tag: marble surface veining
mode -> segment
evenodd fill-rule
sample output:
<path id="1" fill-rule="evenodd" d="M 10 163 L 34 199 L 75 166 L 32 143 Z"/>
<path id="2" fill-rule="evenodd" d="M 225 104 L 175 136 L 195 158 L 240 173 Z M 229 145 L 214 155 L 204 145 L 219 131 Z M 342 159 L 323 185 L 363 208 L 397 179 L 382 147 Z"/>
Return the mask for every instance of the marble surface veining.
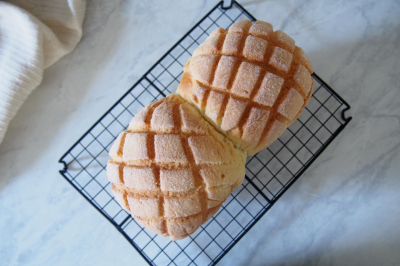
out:
<path id="1" fill-rule="evenodd" d="M 400 265 L 400 259 L 400 93 L 400 1 L 319 1 L 315 0 L 289 1 L 238 1 L 258 19 L 268 21 L 294 38 L 297 44 L 307 52 L 317 74 L 336 90 L 351 106 L 352 122 L 275 205 L 221 261 L 218 265 Z M 211 1 L 118 1 L 88 1 L 83 38 L 76 50 L 45 71 L 43 82 L 30 96 L 12 122 L 0 149 L 0 265 L 147 265 L 117 230 L 63 179 L 57 171 L 62 167 L 57 162 L 63 153 L 139 78 L 185 33 L 218 2 Z"/>

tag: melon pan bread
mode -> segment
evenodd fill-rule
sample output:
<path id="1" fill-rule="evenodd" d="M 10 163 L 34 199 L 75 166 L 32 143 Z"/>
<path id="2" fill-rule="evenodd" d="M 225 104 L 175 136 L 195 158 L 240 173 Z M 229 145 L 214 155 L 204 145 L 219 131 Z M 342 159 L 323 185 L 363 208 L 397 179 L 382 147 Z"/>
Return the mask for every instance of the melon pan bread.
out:
<path id="1" fill-rule="evenodd" d="M 190 104 L 174 94 L 155 102 L 146 107 L 133 118 L 127 130 L 120 134 L 110 150 L 111 159 L 108 163 L 107 170 L 108 179 L 112 182 L 112 190 L 115 197 L 122 207 L 130 212 L 137 222 L 154 232 L 164 236 L 169 236 L 173 240 L 181 239 L 193 233 L 217 211 L 230 194 L 233 188 L 240 186 L 245 174 L 245 153 L 235 148 L 231 142 L 220 134 L 207 122 L 203 119 L 198 111 Z"/>
<path id="2" fill-rule="evenodd" d="M 239 148 L 252 155 L 269 146 L 299 115 L 311 97 L 313 84 L 311 64 L 302 49 L 296 46 L 294 40 L 282 31 L 273 31 L 272 24 L 260 21 L 252 22 L 248 20 L 243 20 L 235 23 L 227 30 L 220 28 L 216 30 L 194 51 L 193 55 L 184 67 L 184 73 L 177 92 L 180 96 L 196 105 L 206 119 L 220 132 L 228 137 Z"/>
<path id="3" fill-rule="evenodd" d="M 133 118 L 127 130 L 121 133 L 112 146 L 109 153 L 111 157 L 107 166 L 107 175 L 112 185 L 112 192 L 121 206 L 132 214 L 136 221 L 150 230 L 162 236 L 168 236 L 173 240 L 182 239 L 193 233 L 205 222 L 215 214 L 229 196 L 233 189 L 239 187 L 244 179 L 246 156 L 254 154 L 270 145 L 300 114 L 302 109 L 308 102 L 312 93 L 313 80 L 311 76 L 312 67 L 303 50 L 295 45 L 294 40 L 281 31 L 274 31 L 269 23 L 258 21 L 253 23 L 247 20 L 235 22 L 228 30 L 217 29 L 196 49 L 184 68 L 184 72 L 177 93 L 152 103 L 146 107 Z"/>

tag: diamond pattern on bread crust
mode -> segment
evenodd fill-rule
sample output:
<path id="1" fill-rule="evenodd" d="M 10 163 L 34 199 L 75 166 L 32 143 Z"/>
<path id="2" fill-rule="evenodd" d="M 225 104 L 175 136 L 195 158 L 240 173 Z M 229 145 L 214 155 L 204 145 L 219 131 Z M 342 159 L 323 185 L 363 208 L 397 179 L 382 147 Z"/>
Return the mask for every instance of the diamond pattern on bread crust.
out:
<path id="1" fill-rule="evenodd" d="M 313 70 L 310 62 L 302 49 L 296 46 L 294 40 L 282 31 L 273 31 L 272 25 L 266 22 L 243 20 L 234 23 L 228 30 L 218 29 L 211 34 L 195 51 L 184 68 L 184 74 L 178 89 L 177 93 L 187 100 L 195 104 L 208 121 L 223 134 L 227 136 L 236 146 L 251 155 L 256 153 L 271 143 L 300 115 L 301 111 L 310 99 L 312 92 L 313 80 L 311 76 Z"/>
<path id="2" fill-rule="evenodd" d="M 181 239 L 193 233 L 217 211 L 235 187 L 242 183 L 245 173 L 245 154 L 234 147 L 232 143 L 215 130 L 210 124 L 203 119 L 198 111 L 189 103 L 174 94 L 151 104 L 136 115 L 132 120 L 127 131 L 121 133 L 110 150 L 111 159 L 107 166 L 107 175 L 112 184 L 112 190 L 116 199 L 124 209 L 128 210 L 140 224 L 163 236 L 169 236 L 173 240 Z"/>
<path id="3" fill-rule="evenodd" d="M 193 233 L 216 212 L 234 189 L 240 186 L 244 179 L 246 155 L 254 154 L 270 145 L 299 115 L 311 97 L 313 84 L 311 64 L 302 49 L 296 46 L 294 40 L 282 31 L 273 31 L 272 25 L 266 22 L 243 20 L 235 23 L 227 30 L 220 28 L 214 31 L 195 51 L 184 68 L 184 73 L 176 95 L 172 95 L 148 105 L 133 118 L 127 130 L 118 136 L 109 152 L 111 158 L 107 166 L 107 175 L 112 185 L 112 191 L 116 199 L 124 209 L 131 213 L 138 223 L 161 236 L 168 236 L 173 240 L 181 239 Z"/>

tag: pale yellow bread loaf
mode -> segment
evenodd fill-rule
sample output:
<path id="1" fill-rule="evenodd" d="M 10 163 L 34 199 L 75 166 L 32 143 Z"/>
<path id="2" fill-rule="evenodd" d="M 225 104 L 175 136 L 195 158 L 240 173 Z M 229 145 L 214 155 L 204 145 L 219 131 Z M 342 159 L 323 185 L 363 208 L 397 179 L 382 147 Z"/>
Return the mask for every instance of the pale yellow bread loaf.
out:
<path id="1" fill-rule="evenodd" d="M 245 158 L 265 148 L 278 138 L 291 123 L 297 118 L 311 97 L 313 84 L 312 67 L 303 50 L 295 45 L 294 40 L 281 31 L 274 31 L 269 23 L 258 21 L 253 23 L 244 19 L 233 24 L 229 30 L 217 29 L 195 51 L 184 68 L 184 72 L 177 92 L 180 96 L 172 95 L 148 105 L 132 119 L 128 129 L 120 134 L 110 150 L 111 159 L 107 166 L 107 173 L 116 199 L 122 207 L 131 213 L 138 222 L 150 230 L 163 236 L 169 236 L 173 240 L 181 239 L 193 233 L 205 222 L 215 214 L 230 194 L 233 188 L 240 186 L 245 174 Z"/>
<path id="2" fill-rule="evenodd" d="M 155 102 L 146 107 L 133 118 L 128 129 L 120 134 L 110 150 L 111 159 L 107 166 L 107 174 L 112 186 L 112 190 L 119 204 L 133 215 L 138 222 L 152 231 L 163 236 L 168 236 L 173 240 L 181 239 L 193 233 L 218 210 L 234 188 L 240 186 L 245 175 L 245 153 L 235 148 L 231 142 L 213 128 L 192 105 L 176 95 L 171 95 L 163 99 Z"/>
<path id="3" fill-rule="evenodd" d="M 302 49 L 296 46 L 294 40 L 282 31 L 274 31 L 271 24 L 260 21 L 252 22 L 248 20 L 243 20 L 235 23 L 227 30 L 220 28 L 216 30 L 196 49 L 184 68 L 184 74 L 181 80 L 177 93 L 187 100 L 193 103 L 210 123 L 233 142 L 236 147 L 252 155 L 267 147 L 282 134 L 285 129 L 297 118 L 311 97 L 313 84 L 312 74 L 313 70 L 310 62 Z"/>

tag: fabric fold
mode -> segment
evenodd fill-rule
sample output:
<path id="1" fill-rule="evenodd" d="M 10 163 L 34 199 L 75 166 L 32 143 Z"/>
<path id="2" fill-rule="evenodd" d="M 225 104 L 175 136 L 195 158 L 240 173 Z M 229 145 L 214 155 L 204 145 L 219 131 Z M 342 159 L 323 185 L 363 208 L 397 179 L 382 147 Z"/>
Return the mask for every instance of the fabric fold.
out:
<path id="1" fill-rule="evenodd" d="M 3 139 L 9 123 L 28 96 L 42 81 L 44 69 L 52 65 L 75 48 L 82 36 L 82 27 L 86 5 L 86 0 L 20 0 L 16 1 L 0 2 L 0 144 Z"/>

